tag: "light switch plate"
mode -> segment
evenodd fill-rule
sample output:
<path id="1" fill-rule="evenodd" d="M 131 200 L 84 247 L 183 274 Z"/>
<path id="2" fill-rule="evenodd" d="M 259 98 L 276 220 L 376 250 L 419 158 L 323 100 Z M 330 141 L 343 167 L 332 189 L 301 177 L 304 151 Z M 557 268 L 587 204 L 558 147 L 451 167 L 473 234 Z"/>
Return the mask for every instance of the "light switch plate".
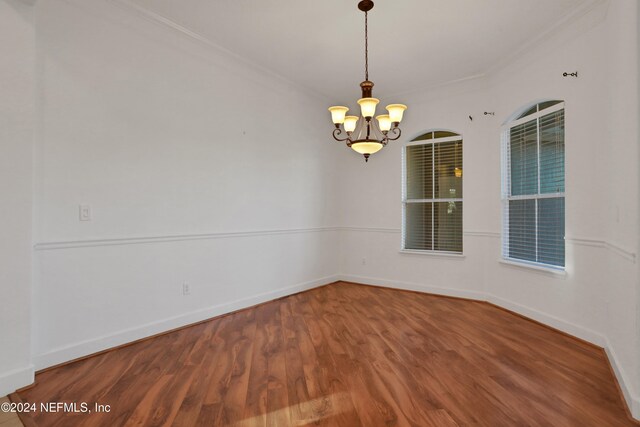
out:
<path id="1" fill-rule="evenodd" d="M 91 209 L 90 205 L 86 204 L 83 204 L 79 205 L 79 220 L 82 221 L 91 221 Z"/>

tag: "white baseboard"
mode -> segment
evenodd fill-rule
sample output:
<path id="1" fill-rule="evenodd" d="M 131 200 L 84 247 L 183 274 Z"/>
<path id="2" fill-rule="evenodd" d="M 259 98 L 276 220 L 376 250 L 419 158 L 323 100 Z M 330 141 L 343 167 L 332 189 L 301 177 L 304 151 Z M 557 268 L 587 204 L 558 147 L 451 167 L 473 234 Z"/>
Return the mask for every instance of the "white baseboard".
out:
<path id="1" fill-rule="evenodd" d="M 496 296 L 491 294 L 485 294 L 483 300 L 517 313 L 556 329 L 601 347 L 605 347 L 606 344 L 604 336 L 599 333 L 566 321 L 562 319 L 508 300 Z"/>
<path id="2" fill-rule="evenodd" d="M 481 292 L 472 291 L 461 289 L 437 287 L 424 284 L 408 282 L 395 281 L 355 275 L 340 275 L 339 280 L 375 286 L 380 286 L 397 289 L 408 290 L 439 295 L 481 300 L 484 300 L 484 294 Z"/>
<path id="3" fill-rule="evenodd" d="M 193 311 L 180 315 L 160 320 L 124 330 L 108 335 L 90 339 L 52 350 L 34 357 L 34 363 L 37 370 L 39 370 L 135 341 L 164 332 L 192 324 L 238 310 L 328 284 L 340 280 L 336 275 L 322 278 L 275 290 L 229 302 Z"/>
<path id="4" fill-rule="evenodd" d="M 18 389 L 29 385 L 34 382 L 34 365 L 30 365 L 24 368 L 21 368 L 2 373 L 0 373 L 0 396 L 4 396 L 14 392 Z"/>
<path id="5" fill-rule="evenodd" d="M 627 378 L 628 378 L 624 370 L 618 361 L 616 353 L 613 347 L 610 343 L 608 339 L 604 339 L 606 344 L 604 348 L 610 364 L 618 381 L 619 386 L 633 417 L 638 420 L 640 420 L 640 398 L 633 393 L 628 387 L 630 383 Z"/>

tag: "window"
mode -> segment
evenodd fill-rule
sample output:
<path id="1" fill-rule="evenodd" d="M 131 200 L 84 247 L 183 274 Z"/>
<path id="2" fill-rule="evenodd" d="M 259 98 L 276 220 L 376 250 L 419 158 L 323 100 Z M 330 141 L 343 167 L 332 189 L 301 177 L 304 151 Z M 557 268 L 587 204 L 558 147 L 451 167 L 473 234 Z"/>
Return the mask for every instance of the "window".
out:
<path id="1" fill-rule="evenodd" d="M 560 101 L 548 101 L 534 106 L 506 125 L 503 135 L 503 183 L 502 187 L 503 217 L 503 257 L 508 260 L 531 263 L 558 268 L 565 267 L 565 181 L 564 158 L 565 141 L 564 136 L 564 103 Z"/>
<path id="2" fill-rule="evenodd" d="M 404 168 L 403 215 L 403 250 L 462 253 L 463 195 L 462 170 L 462 137 L 455 133 L 443 131 L 433 131 L 424 134 L 415 139 L 404 148 L 403 157 Z"/>

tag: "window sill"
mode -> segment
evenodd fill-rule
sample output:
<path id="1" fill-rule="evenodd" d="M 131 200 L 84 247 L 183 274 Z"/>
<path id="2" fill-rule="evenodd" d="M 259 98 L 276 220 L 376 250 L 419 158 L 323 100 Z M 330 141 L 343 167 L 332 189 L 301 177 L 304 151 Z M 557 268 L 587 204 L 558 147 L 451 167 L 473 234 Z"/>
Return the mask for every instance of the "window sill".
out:
<path id="1" fill-rule="evenodd" d="M 550 267 L 530 263 L 522 262 L 501 258 L 497 261 L 502 264 L 508 266 L 544 273 L 555 276 L 564 277 L 567 275 L 565 268 L 556 268 L 549 266 Z"/>
<path id="2" fill-rule="evenodd" d="M 429 251 L 415 250 L 410 250 L 402 249 L 398 252 L 401 254 L 418 255 L 424 256 L 441 257 L 455 259 L 463 259 L 467 257 L 464 254 L 448 252 Z"/>

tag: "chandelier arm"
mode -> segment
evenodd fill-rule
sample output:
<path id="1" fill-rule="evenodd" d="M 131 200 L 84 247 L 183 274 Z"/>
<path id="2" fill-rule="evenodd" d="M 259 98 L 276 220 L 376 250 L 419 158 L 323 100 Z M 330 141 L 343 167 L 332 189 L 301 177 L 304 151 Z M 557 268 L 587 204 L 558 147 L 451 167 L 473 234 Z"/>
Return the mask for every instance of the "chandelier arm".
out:
<path id="1" fill-rule="evenodd" d="M 401 134 L 402 133 L 400 128 L 399 127 L 395 127 L 390 130 L 386 138 L 390 141 L 394 141 L 400 138 Z M 390 132 L 393 132 L 394 136 L 392 137 L 388 136 Z"/>
<path id="2" fill-rule="evenodd" d="M 372 132 L 374 136 L 374 139 L 376 139 L 380 141 L 385 146 L 388 140 L 387 134 L 380 129 L 379 124 L 377 120 L 372 119 L 371 121 L 372 125 Z"/>
<path id="3" fill-rule="evenodd" d="M 332 135 L 335 140 L 339 142 L 350 141 L 350 137 L 348 136 L 345 138 L 338 138 L 340 137 L 338 136 L 342 134 L 342 130 L 340 128 L 336 128 L 335 130 L 334 128 Z"/>

